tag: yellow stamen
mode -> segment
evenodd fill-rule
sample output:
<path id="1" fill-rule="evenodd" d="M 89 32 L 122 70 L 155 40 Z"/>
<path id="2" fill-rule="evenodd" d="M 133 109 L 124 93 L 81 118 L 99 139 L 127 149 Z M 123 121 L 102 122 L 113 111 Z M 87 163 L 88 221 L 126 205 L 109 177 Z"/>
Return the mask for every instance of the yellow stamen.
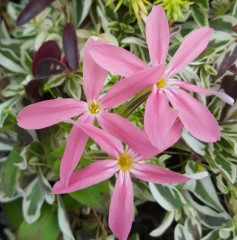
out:
<path id="1" fill-rule="evenodd" d="M 165 88 L 166 84 L 166 80 L 162 78 L 161 79 L 160 78 L 156 84 L 157 87 L 160 88 Z"/>
<path id="2" fill-rule="evenodd" d="M 129 171 L 133 166 L 134 162 L 133 158 L 129 153 L 125 152 L 121 154 L 118 158 L 118 159 L 117 163 L 120 169 L 124 172 Z"/>
<path id="3" fill-rule="evenodd" d="M 95 115 L 93 114 L 98 114 L 100 110 L 101 107 L 100 106 L 96 101 L 93 101 L 89 104 L 88 109 L 90 113 L 90 114 Z"/>

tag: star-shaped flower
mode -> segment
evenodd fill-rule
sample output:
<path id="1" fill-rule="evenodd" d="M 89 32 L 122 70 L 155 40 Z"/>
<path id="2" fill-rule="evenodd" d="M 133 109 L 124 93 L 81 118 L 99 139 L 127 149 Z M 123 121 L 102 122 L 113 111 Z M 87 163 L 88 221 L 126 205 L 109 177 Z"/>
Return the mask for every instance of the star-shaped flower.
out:
<path id="1" fill-rule="evenodd" d="M 208 109 L 184 90 L 207 94 L 214 94 L 229 104 L 233 104 L 233 99 L 224 93 L 203 88 L 177 79 L 175 75 L 193 61 L 206 47 L 212 33 L 212 29 L 205 27 L 195 30 L 186 37 L 166 67 L 162 76 L 154 76 L 151 71 L 161 64 L 165 66 L 165 62 L 168 52 L 170 39 L 169 26 L 165 13 L 162 7 L 158 5 L 153 7 L 147 19 L 146 28 L 146 33 L 147 41 L 152 67 L 148 65 L 126 50 L 109 44 L 102 44 L 93 47 L 91 51 L 92 58 L 103 68 L 114 73 L 126 77 L 110 88 L 103 102 L 110 107 L 115 107 L 127 100 L 140 91 L 148 87 L 152 87 L 152 91 L 147 101 L 145 113 L 145 130 L 152 143 L 166 142 L 160 135 L 162 129 L 163 136 L 167 136 L 167 132 L 172 124 L 167 124 L 173 122 L 175 113 L 188 131 L 195 137 L 204 142 L 214 142 L 220 139 L 220 130 L 217 122 Z M 170 112 L 169 101 L 175 111 Z"/>
<path id="2" fill-rule="evenodd" d="M 183 183 L 192 179 L 198 179 L 208 176 L 207 172 L 202 172 L 190 175 L 184 175 L 153 165 L 145 163 L 145 160 L 157 154 L 159 150 L 155 153 L 152 148 L 149 147 L 150 143 L 145 136 L 144 132 L 132 125 L 125 127 L 115 123 L 114 131 L 112 128 L 111 131 L 120 132 L 120 138 L 124 139 L 128 146 L 126 149 L 119 140 L 103 130 L 95 127 L 90 124 L 86 124 L 82 122 L 74 122 L 74 124 L 88 135 L 102 148 L 109 154 L 108 160 L 99 160 L 78 171 L 74 172 L 70 178 L 67 187 L 62 181 L 58 181 L 53 188 L 53 193 L 58 194 L 71 192 L 85 188 L 110 178 L 117 173 L 117 181 L 112 196 L 109 212 L 109 225 L 113 233 L 120 240 L 126 240 L 130 231 L 132 223 L 133 199 L 133 190 L 131 177 L 135 177 L 141 180 L 159 184 L 176 183 Z M 145 154 L 146 155 L 141 154 L 141 149 Z"/>

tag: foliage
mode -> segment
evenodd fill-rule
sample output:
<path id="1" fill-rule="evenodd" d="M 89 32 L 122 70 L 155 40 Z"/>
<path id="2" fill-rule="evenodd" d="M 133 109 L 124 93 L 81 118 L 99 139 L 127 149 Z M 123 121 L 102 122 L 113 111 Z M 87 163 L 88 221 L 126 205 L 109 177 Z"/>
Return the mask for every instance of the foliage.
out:
<path id="1" fill-rule="evenodd" d="M 67 239 L 114 239 L 107 224 L 108 206 L 114 179 L 74 193 L 56 197 L 51 194 L 51 185 L 58 179 L 60 162 L 70 128 L 68 124 L 62 123 L 46 129 L 34 131 L 28 131 L 18 128 L 15 115 L 23 108 L 36 100 L 27 94 L 27 85 L 31 94 L 37 91 L 37 101 L 62 97 L 84 98 L 81 88 L 83 59 L 75 55 L 66 56 L 69 46 L 79 47 L 80 56 L 87 38 L 94 35 L 120 46 L 125 47 L 142 59 L 148 62 L 148 53 L 144 35 L 144 24 L 147 14 L 151 9 L 152 4 L 163 3 L 169 16 L 172 35 L 169 57 L 171 57 L 186 35 L 195 28 L 208 25 L 215 30 L 207 49 L 188 67 L 179 76 L 184 80 L 207 88 L 222 89 L 236 100 L 237 96 L 236 69 L 237 46 L 236 48 L 237 1 L 202 0 L 186 1 L 177 1 L 181 6 L 171 6 L 165 1 L 114 1 L 100 0 L 74 0 L 70 1 L 46 1 L 46 8 L 22 26 L 14 27 L 16 21 L 27 1 L 0 3 L 0 9 L 3 20 L 0 25 L 0 160 L 1 167 L 0 190 L 0 201 L 7 220 L 4 226 L 6 236 L 14 235 L 23 240 L 40 239 Z M 198 240 L 237 239 L 237 105 L 228 106 L 215 97 L 195 95 L 213 113 L 221 128 L 221 140 L 216 143 L 204 144 L 185 132 L 179 142 L 162 154 L 149 160 L 154 164 L 177 171 L 191 173 L 207 169 L 210 175 L 207 179 L 176 185 L 164 185 L 146 184 L 138 181 L 134 182 L 135 205 L 133 229 L 129 239 L 149 239 L 149 235 L 159 239 Z M 33 57 L 45 41 L 55 40 L 71 67 L 69 71 L 63 71 L 36 77 L 32 71 Z M 143 125 L 141 113 L 144 107 L 143 103 L 147 96 L 147 92 L 142 92 L 126 103 L 114 110 L 121 115 L 127 117 L 140 127 Z M 107 156 L 90 140 L 83 155 L 84 166 L 96 159 L 103 159 Z M 76 28 L 78 44 L 73 41 L 65 44 L 65 37 L 71 26 L 67 25 L 68 19 Z M 157 211 L 152 213 L 150 222 L 145 221 L 147 217 L 141 209 L 146 204 Z M 106 83 L 105 90 L 118 80 L 117 76 L 110 74 Z M 78 168 L 84 167 L 80 164 Z"/>

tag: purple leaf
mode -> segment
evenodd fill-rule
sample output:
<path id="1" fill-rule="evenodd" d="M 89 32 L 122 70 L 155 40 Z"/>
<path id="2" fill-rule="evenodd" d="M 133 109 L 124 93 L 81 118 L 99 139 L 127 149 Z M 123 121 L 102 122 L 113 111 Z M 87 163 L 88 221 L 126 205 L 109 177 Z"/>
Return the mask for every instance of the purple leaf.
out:
<path id="1" fill-rule="evenodd" d="M 17 136 L 20 146 L 21 147 L 22 147 L 26 146 L 30 144 L 34 141 L 32 137 L 28 132 L 28 131 L 24 129 L 17 126 L 16 129 Z"/>
<path id="2" fill-rule="evenodd" d="M 223 89 L 225 93 L 229 95 L 233 98 L 236 99 L 237 97 L 237 86 L 236 75 L 232 74 L 230 75 L 226 75 L 222 78 L 221 83 L 221 89 Z M 226 118 L 228 111 L 229 110 L 231 106 L 227 104 L 226 103 L 222 109 L 220 121 L 222 121 Z"/>
<path id="3" fill-rule="evenodd" d="M 36 53 L 33 59 L 32 68 L 32 73 L 35 77 L 36 71 L 36 67 L 40 60 L 48 58 L 56 59 L 56 60 L 60 61 L 61 57 L 61 54 L 60 49 L 56 41 L 51 40 L 46 42 L 39 48 L 39 49 Z"/>
<path id="4" fill-rule="evenodd" d="M 216 67 L 216 69 L 218 73 L 215 77 L 215 79 L 217 79 L 224 75 L 225 72 L 230 69 L 230 68 L 234 63 L 236 61 L 237 55 L 237 45 L 233 50 L 227 53 L 222 61 L 222 62 L 219 63 Z"/>
<path id="5" fill-rule="evenodd" d="M 35 79 L 31 80 L 28 84 L 24 86 L 26 94 L 28 98 L 35 101 L 39 101 L 41 98 L 40 91 L 41 85 L 47 80 L 40 78 L 42 79 Z"/>
<path id="6" fill-rule="evenodd" d="M 70 23 L 67 23 L 63 31 L 63 45 L 65 56 L 69 64 L 74 71 L 77 69 L 79 61 L 78 46 L 77 38 L 76 33 L 74 27 L 74 25 Z"/>
<path id="7" fill-rule="evenodd" d="M 65 71 L 66 67 L 64 64 L 57 60 L 52 58 L 46 58 L 48 59 L 44 59 L 40 60 L 36 66 L 36 70 L 35 74 L 37 78 L 45 77 L 53 75 L 56 75 L 61 73 Z"/>
<path id="8" fill-rule="evenodd" d="M 19 27 L 20 26 L 24 24 L 33 18 L 37 15 L 53 2 L 56 0 L 31 0 L 26 6 L 18 17 L 16 23 Z"/>
<path id="9" fill-rule="evenodd" d="M 234 64 L 230 66 L 228 70 L 235 74 L 236 76 L 237 74 L 237 66 Z"/>

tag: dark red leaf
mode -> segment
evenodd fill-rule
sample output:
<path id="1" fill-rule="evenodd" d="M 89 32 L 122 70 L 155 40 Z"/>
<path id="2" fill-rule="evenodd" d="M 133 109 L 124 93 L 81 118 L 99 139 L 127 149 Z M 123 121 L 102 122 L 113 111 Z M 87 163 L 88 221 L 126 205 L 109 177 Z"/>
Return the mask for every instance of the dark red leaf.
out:
<path id="1" fill-rule="evenodd" d="M 35 77 L 36 71 L 36 67 L 40 60 L 48 58 L 56 59 L 56 60 L 60 61 L 61 57 L 61 54 L 60 49 L 56 41 L 51 40 L 46 42 L 39 48 L 39 49 L 36 53 L 33 59 L 32 68 L 32 73 Z"/>
<path id="2" fill-rule="evenodd" d="M 41 98 L 40 91 L 41 85 L 47 80 L 43 79 L 34 79 L 32 80 L 31 80 L 28 84 L 24 86 L 26 94 L 28 98 L 35 101 L 39 101 Z"/>
<path id="3" fill-rule="evenodd" d="M 33 138 L 32 137 L 28 132 L 28 131 L 24 129 L 17 126 L 16 129 L 17 137 L 21 148 L 22 147 L 23 147 L 28 145 L 32 143 L 33 142 Z"/>
<path id="4" fill-rule="evenodd" d="M 76 33 L 74 27 L 74 25 L 68 22 L 64 28 L 63 35 L 63 45 L 65 56 L 68 62 L 72 69 L 72 70 L 76 70 L 78 66 L 79 60 L 78 45 Z"/>
<path id="5" fill-rule="evenodd" d="M 223 60 L 216 68 L 216 69 L 218 73 L 215 77 L 215 79 L 217 79 L 224 75 L 227 70 L 229 70 L 229 68 L 233 65 L 237 58 L 237 45 L 234 49 L 226 54 Z"/>
<path id="6" fill-rule="evenodd" d="M 237 76 L 233 74 L 229 75 L 226 75 L 222 78 L 221 83 L 221 89 L 223 89 L 225 93 L 231 96 L 232 98 L 237 99 Z M 226 103 L 222 109 L 220 121 L 222 121 L 226 118 L 228 111 L 229 110 L 231 106 L 227 104 Z"/>
<path id="7" fill-rule="evenodd" d="M 236 75 L 237 75 L 237 67 L 234 63 L 232 66 L 230 66 L 228 70 L 230 71 Z"/>
<path id="8" fill-rule="evenodd" d="M 233 98 L 236 99 L 237 97 L 237 81 L 236 76 L 230 73 L 229 75 L 225 75 L 221 80 L 221 89 L 223 89 L 225 93 L 229 95 Z"/>
<path id="9" fill-rule="evenodd" d="M 72 69 L 67 60 L 65 56 L 63 56 L 61 60 L 61 62 L 65 65 L 68 70 L 68 71 L 72 71 Z"/>
<path id="10" fill-rule="evenodd" d="M 52 58 L 46 58 L 48 59 L 44 59 L 40 60 L 36 66 L 36 74 L 35 74 L 37 78 L 45 77 L 53 75 L 56 75 L 61 73 L 65 71 L 66 67 L 64 64 L 57 60 Z"/>
<path id="11" fill-rule="evenodd" d="M 56 0 L 31 0 L 26 6 L 18 17 L 16 23 L 19 27 L 20 26 L 24 24 L 35 17 L 37 15 L 53 2 Z"/>

